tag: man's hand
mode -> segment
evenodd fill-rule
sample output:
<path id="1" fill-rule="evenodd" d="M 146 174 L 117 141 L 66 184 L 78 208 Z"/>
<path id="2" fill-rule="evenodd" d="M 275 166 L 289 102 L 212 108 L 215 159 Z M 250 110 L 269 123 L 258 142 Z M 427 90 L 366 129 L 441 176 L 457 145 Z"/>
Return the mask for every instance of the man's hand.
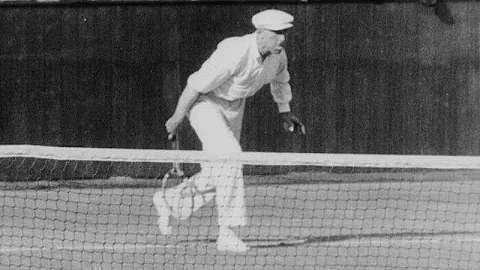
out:
<path id="1" fill-rule="evenodd" d="M 292 133 L 300 131 L 304 136 L 306 133 L 306 131 L 305 127 L 301 121 L 295 116 L 290 112 L 286 112 L 284 113 L 280 113 L 281 116 L 283 121 L 283 125 L 285 130 Z"/>
<path id="2" fill-rule="evenodd" d="M 178 128 L 178 127 L 182 122 L 184 117 L 179 117 L 175 115 L 174 115 L 170 118 L 169 118 L 165 124 L 166 129 L 168 134 L 168 139 L 171 140 L 175 140 L 174 135 L 176 132 Z"/>

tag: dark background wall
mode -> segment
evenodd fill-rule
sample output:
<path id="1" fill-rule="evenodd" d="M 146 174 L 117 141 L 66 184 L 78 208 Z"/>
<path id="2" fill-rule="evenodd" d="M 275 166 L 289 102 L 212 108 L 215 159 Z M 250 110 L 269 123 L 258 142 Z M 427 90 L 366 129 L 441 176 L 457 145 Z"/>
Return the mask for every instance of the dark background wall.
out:
<path id="1" fill-rule="evenodd" d="M 169 148 L 163 125 L 173 111 L 178 97 L 189 74 L 197 69 L 224 37 L 252 32 L 251 15 L 268 8 L 279 8 L 295 15 L 295 27 L 289 34 L 286 45 L 294 93 L 293 110 L 307 125 L 307 137 L 283 134 L 268 87 L 248 101 L 242 142 L 245 151 L 343 152 L 354 153 L 480 155 L 480 79 L 479 74 L 480 4 L 472 0 L 448 3 L 456 21 L 453 25 L 443 24 L 434 14 L 433 9 L 413 2 L 383 3 L 233 3 L 166 3 L 74 5 L 16 5 L 0 7 L 0 144 L 34 144 L 66 146 L 141 148 Z M 187 122 L 182 129 L 182 148 L 199 149 L 199 144 Z"/>

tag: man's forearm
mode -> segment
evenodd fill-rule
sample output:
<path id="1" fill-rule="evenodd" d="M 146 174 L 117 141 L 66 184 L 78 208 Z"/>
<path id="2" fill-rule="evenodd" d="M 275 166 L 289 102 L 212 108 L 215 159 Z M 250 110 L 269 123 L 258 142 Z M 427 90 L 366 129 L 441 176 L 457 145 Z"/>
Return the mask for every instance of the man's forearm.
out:
<path id="1" fill-rule="evenodd" d="M 177 106 L 175 112 L 171 118 L 169 118 L 165 124 L 166 129 L 169 134 L 175 133 L 178 127 L 184 119 L 190 109 L 199 96 L 199 92 L 192 88 L 187 85 L 183 91 L 178 101 Z"/>
<path id="2" fill-rule="evenodd" d="M 187 85 L 183 91 L 178 101 L 177 106 L 175 112 L 173 116 L 174 117 L 180 120 L 184 118 L 190 109 L 193 104 L 197 99 L 200 93 Z"/>

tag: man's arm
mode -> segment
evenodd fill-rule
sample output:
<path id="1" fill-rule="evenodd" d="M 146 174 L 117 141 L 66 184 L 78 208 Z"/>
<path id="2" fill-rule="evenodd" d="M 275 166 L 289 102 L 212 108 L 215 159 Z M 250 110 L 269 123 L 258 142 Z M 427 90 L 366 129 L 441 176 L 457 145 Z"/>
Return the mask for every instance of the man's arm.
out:
<path id="1" fill-rule="evenodd" d="M 291 87 L 289 83 L 290 77 L 287 66 L 287 61 L 286 54 L 282 51 L 282 63 L 278 74 L 270 84 L 271 92 L 275 102 L 277 103 L 279 112 L 283 122 L 285 130 L 291 132 L 299 132 L 305 135 L 306 131 L 305 127 L 299 118 L 298 118 L 290 112 L 290 108 L 289 104 L 292 98 Z"/>
<path id="2" fill-rule="evenodd" d="M 232 54 L 231 44 L 231 40 L 227 42 L 223 41 L 217 47 L 217 48 L 203 64 L 199 70 L 190 75 L 187 81 L 187 85 L 180 96 L 176 109 L 173 115 L 165 124 L 170 139 L 175 132 L 179 125 L 183 120 L 200 94 L 209 92 L 225 82 L 231 75 L 241 58 L 242 57 L 235 57 L 235 54 Z"/>
<path id="3" fill-rule="evenodd" d="M 170 140 L 173 133 L 174 134 L 178 127 L 183 121 L 188 112 L 194 103 L 197 99 L 200 93 L 187 85 L 183 91 L 179 99 L 177 104 L 176 109 L 172 117 L 169 118 L 165 124 L 166 129 L 169 135 Z"/>

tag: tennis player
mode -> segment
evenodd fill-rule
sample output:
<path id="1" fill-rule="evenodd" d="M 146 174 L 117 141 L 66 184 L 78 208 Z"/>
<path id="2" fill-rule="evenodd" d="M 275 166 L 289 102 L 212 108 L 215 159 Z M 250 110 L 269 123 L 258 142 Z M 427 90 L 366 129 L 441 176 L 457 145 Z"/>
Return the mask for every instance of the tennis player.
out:
<path id="1" fill-rule="evenodd" d="M 300 132 L 305 134 L 305 128 L 301 121 L 291 113 L 289 103 L 292 98 L 291 87 L 289 83 L 290 77 L 287 67 L 287 57 L 283 47 L 286 30 L 293 26 L 293 16 L 283 11 L 270 9 L 254 15 L 251 20 L 257 31 L 243 36 L 227 38 L 219 43 L 216 49 L 203 64 L 200 69 L 189 76 L 187 84 L 180 97 L 174 114 L 165 124 L 168 133 L 173 134 L 186 115 L 201 142 L 203 151 L 214 154 L 232 154 L 241 152 L 240 138 L 246 98 L 252 96 L 266 84 L 270 84 L 270 88 L 273 99 L 277 104 L 280 115 L 285 123 L 284 127 L 291 132 Z M 232 164 L 202 164 L 200 173 L 190 178 L 189 182 L 195 186 L 195 209 L 215 198 L 218 214 L 219 233 L 217 241 L 218 251 L 246 252 L 249 248 L 237 235 L 233 229 L 247 224 L 244 197 L 244 187 L 242 171 L 242 164 Z M 175 203 L 174 197 L 184 190 L 180 185 L 163 193 L 157 192 L 153 200 L 159 215 L 159 228 L 161 233 L 166 235 L 171 233 L 170 218 L 172 211 L 171 205 Z"/>

